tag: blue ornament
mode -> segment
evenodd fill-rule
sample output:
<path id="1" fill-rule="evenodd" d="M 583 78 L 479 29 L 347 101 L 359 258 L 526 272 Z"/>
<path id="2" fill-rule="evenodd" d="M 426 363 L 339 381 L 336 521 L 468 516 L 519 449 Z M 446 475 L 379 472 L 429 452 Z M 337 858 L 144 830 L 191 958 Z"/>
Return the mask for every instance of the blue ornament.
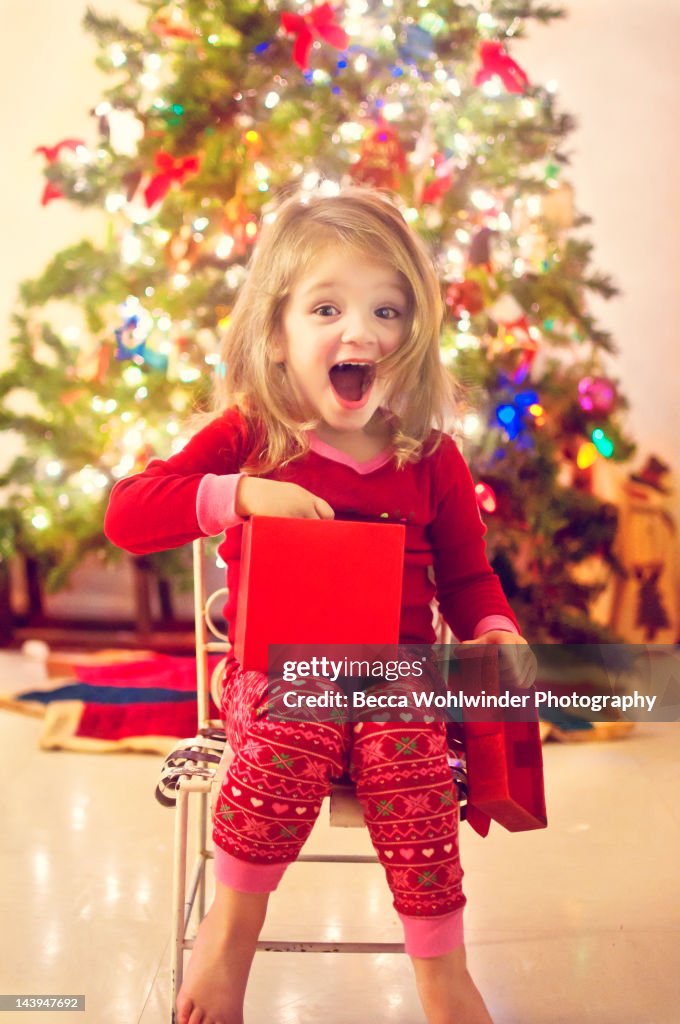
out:
<path id="1" fill-rule="evenodd" d="M 139 318 L 135 315 L 127 318 L 124 322 L 122 327 L 115 329 L 116 347 L 116 359 L 120 361 L 127 360 L 133 360 L 138 362 L 143 361 L 146 343 L 146 339 L 139 343 L 135 338 L 134 334 L 139 322 Z"/>
<path id="2" fill-rule="evenodd" d="M 135 314 L 126 318 L 122 326 L 114 330 L 116 341 L 116 360 L 121 361 L 130 360 L 140 365 L 144 364 L 152 369 L 161 370 L 167 370 L 168 364 L 168 356 L 146 347 L 148 338 L 144 338 L 140 343 L 134 335 L 139 325 L 139 316 Z"/>
<path id="3" fill-rule="evenodd" d="M 146 348 L 144 352 L 144 363 L 151 369 L 166 371 L 168 367 L 168 358 L 167 356 L 152 349 Z"/>
<path id="4" fill-rule="evenodd" d="M 524 410 L 528 409 L 531 405 L 537 404 L 539 400 L 538 395 L 535 391 L 528 391 L 518 392 L 515 397 L 515 403 L 520 409 Z"/>
<path id="5" fill-rule="evenodd" d="M 510 440 L 514 440 L 522 428 L 522 420 L 521 413 L 515 405 L 511 404 L 502 404 L 496 408 L 496 418 L 498 422 L 504 429 Z"/>
<path id="6" fill-rule="evenodd" d="M 409 63 L 416 63 L 420 60 L 428 60 L 434 53 L 433 37 L 430 32 L 418 25 L 413 24 L 406 26 L 404 33 L 404 41 L 399 44 L 398 51 L 403 59 Z"/>

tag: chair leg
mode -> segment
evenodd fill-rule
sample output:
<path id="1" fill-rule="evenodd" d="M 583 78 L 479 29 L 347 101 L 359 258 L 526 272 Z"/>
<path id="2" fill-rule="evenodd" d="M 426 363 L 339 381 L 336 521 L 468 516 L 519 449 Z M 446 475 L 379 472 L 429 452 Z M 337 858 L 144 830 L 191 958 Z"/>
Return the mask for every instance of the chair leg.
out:
<path id="1" fill-rule="evenodd" d="M 182 982 L 184 942 L 186 929 L 185 918 L 188 810 L 188 793 L 183 790 L 180 782 L 177 792 L 177 799 L 175 815 L 173 872 L 171 979 L 170 981 L 171 1018 L 172 1024 L 176 1022 L 176 1001 L 178 992 Z"/>
<path id="2" fill-rule="evenodd" d="M 198 815 L 198 855 L 200 859 L 201 869 L 200 873 L 197 903 L 197 923 L 200 923 L 205 915 L 206 891 L 206 884 L 208 821 L 208 793 L 200 793 L 200 805 Z"/>

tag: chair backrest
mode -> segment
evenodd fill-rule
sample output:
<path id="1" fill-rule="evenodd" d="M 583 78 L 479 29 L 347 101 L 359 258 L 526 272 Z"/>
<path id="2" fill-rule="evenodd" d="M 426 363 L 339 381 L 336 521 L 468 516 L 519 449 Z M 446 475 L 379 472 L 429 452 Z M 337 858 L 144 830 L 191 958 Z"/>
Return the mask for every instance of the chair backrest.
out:
<path id="1" fill-rule="evenodd" d="M 231 649 L 231 644 L 226 633 L 221 630 L 215 620 L 217 602 L 223 603 L 228 594 L 228 588 L 224 586 L 208 594 L 206 579 L 206 555 L 204 539 L 200 538 L 193 542 L 194 613 L 197 678 L 197 705 L 199 730 L 223 727 L 221 721 L 210 717 L 210 697 L 212 691 L 214 703 L 219 703 L 217 682 L 222 673 L 227 654 Z M 222 653 L 224 656 L 214 668 L 210 671 L 209 654 Z"/>

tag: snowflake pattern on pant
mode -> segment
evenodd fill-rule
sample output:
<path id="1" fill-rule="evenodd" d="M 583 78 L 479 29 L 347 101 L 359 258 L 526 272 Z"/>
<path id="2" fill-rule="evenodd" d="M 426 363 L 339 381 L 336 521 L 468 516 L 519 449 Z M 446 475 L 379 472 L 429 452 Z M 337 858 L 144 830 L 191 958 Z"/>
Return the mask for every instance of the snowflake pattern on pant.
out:
<path id="1" fill-rule="evenodd" d="M 332 781 L 348 769 L 355 782 L 373 845 L 384 869 L 397 912 L 413 916 L 439 916 L 460 909 L 465 903 L 458 849 L 458 809 L 448 764 L 444 724 L 371 721 L 285 721 L 268 717 L 269 681 L 264 673 L 243 670 L 233 661 L 227 668 L 221 708 L 229 743 L 235 754 L 217 801 L 214 825 L 214 842 L 234 857 L 256 865 L 294 862 L 310 833 Z"/>

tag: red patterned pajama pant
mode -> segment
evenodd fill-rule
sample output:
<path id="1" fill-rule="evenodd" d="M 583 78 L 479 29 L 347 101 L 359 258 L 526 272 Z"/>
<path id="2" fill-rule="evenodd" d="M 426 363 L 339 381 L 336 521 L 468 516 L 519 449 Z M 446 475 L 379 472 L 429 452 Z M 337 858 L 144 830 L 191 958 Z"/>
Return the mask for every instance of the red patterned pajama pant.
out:
<path id="1" fill-rule="evenodd" d="M 407 952 L 419 957 L 447 952 L 462 942 L 462 874 L 458 852 L 458 806 L 448 762 L 445 728 L 443 722 L 412 722 L 411 716 L 390 712 L 391 721 L 347 721 L 345 715 L 326 711 L 316 720 L 289 720 L 271 714 L 271 690 L 266 674 L 243 670 L 234 662 L 228 668 L 222 704 L 228 742 L 235 753 L 216 805 L 214 825 L 217 879 L 239 891 L 262 892 L 274 890 L 289 863 L 294 862 L 310 833 L 332 781 L 348 769 L 354 781 L 371 839 L 386 875 L 396 909 L 404 927 Z"/>

